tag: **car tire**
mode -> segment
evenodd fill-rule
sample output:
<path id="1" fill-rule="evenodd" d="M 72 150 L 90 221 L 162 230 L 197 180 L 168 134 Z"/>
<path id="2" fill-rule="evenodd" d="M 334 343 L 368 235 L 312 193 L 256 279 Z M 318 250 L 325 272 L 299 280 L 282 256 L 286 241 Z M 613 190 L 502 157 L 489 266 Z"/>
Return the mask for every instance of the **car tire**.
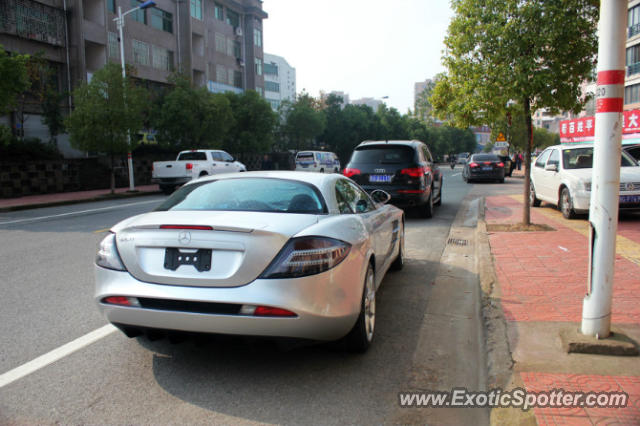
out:
<path id="1" fill-rule="evenodd" d="M 504 182 L 505 184 L 505 179 L 503 176 L 503 178 L 499 180 L 499 183 L 503 184 Z"/>
<path id="2" fill-rule="evenodd" d="M 160 185 L 160 189 L 165 195 L 169 195 L 173 193 L 175 189 L 175 187 L 171 185 Z"/>
<path id="3" fill-rule="evenodd" d="M 390 271 L 398 271 L 403 269 L 404 263 L 404 222 L 402 225 L 401 234 L 399 238 L 399 250 L 398 254 L 390 266 Z"/>
<path id="4" fill-rule="evenodd" d="M 540 207 L 541 203 L 541 200 L 537 198 L 535 191 L 535 189 L 533 184 L 531 181 L 530 185 L 530 189 L 529 200 L 530 206 L 535 207 Z"/>
<path id="5" fill-rule="evenodd" d="M 208 175 L 209 174 L 205 171 L 202 171 L 199 175 L 199 177 L 203 177 Z"/>
<path id="6" fill-rule="evenodd" d="M 438 198 L 436 202 L 433 204 L 436 206 L 440 206 L 442 203 L 442 181 L 439 189 Z"/>
<path id="7" fill-rule="evenodd" d="M 570 192 L 568 188 L 564 187 L 561 192 L 560 199 L 558 205 L 559 209 L 561 210 L 562 214 L 565 219 L 574 219 L 576 216 L 572 203 Z"/>
<path id="8" fill-rule="evenodd" d="M 324 168 L 321 168 L 319 172 L 322 173 L 324 173 Z"/>
<path id="9" fill-rule="evenodd" d="M 371 263 L 369 263 L 366 271 L 360 312 L 355 324 L 345 338 L 347 347 L 350 352 L 363 353 L 369 348 L 373 340 L 375 328 L 375 282 L 373 269 Z"/>
<path id="10" fill-rule="evenodd" d="M 425 204 L 420 207 L 421 209 L 421 213 L 422 217 L 427 218 L 431 218 L 433 215 L 433 209 L 434 205 L 433 200 L 433 191 L 431 191 L 428 200 Z"/>

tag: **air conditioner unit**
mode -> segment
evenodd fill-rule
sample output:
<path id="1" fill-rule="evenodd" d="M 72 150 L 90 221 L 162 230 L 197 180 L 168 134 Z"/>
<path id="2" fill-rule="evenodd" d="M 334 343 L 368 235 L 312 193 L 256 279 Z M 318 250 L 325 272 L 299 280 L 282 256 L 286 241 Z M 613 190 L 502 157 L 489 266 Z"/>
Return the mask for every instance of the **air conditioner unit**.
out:
<path id="1" fill-rule="evenodd" d="M 238 26 L 238 27 L 235 28 L 235 34 L 239 37 L 241 37 L 243 34 L 242 28 Z"/>

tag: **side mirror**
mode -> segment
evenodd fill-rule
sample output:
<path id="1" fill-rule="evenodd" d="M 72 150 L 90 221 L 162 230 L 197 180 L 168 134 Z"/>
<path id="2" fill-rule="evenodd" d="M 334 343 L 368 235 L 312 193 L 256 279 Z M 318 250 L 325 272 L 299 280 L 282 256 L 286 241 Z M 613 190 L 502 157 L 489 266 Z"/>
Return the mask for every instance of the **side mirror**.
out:
<path id="1" fill-rule="evenodd" d="M 558 165 L 556 164 L 548 164 L 545 166 L 545 170 L 550 171 L 557 172 L 558 170 Z"/>
<path id="2" fill-rule="evenodd" d="M 386 192 L 382 190 L 377 189 L 372 192 L 371 195 L 372 198 L 376 203 L 385 204 L 391 199 L 391 196 Z"/>
<path id="3" fill-rule="evenodd" d="M 356 213 L 363 213 L 367 211 L 368 205 L 367 201 L 363 199 L 360 199 L 356 204 Z"/>

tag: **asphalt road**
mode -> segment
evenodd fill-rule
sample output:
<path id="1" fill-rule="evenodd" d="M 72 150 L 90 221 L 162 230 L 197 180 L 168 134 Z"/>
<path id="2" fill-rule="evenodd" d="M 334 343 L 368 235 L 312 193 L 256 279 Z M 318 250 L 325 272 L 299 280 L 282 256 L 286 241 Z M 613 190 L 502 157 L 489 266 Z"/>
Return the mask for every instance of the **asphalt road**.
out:
<path id="1" fill-rule="evenodd" d="M 0 388 L 0 423 L 130 424 L 135 423 L 194 423 L 371 424 L 407 422 L 406 410 L 414 410 L 411 422 L 442 423 L 437 411 L 429 410 L 429 417 L 421 418 L 419 409 L 401 409 L 398 405 L 398 392 L 419 388 L 424 363 L 415 363 L 449 347 L 447 337 L 424 344 L 417 344 L 430 326 L 424 319 L 431 289 L 451 226 L 461 204 L 473 187 L 473 195 L 520 190 L 522 180 L 508 179 L 505 185 L 490 184 L 468 185 L 461 180 L 459 165 L 455 170 L 445 169 L 444 200 L 432 219 L 408 218 L 406 231 L 407 263 L 402 271 L 386 275 L 377 297 L 376 339 L 370 351 L 363 355 L 347 354 L 338 345 L 326 344 L 283 350 L 261 342 L 237 338 L 216 338 L 201 342 L 170 343 L 165 340 L 151 342 L 144 338 L 129 339 L 119 332 L 107 333 L 93 343 Z M 107 229 L 121 219 L 151 210 L 165 198 L 161 196 L 93 203 L 0 214 L 0 291 L 0 376 L 106 325 L 93 302 L 93 263 L 97 245 Z M 449 383 L 447 370 L 428 372 L 442 390 L 457 384 Z M 471 216 L 465 226 L 476 226 Z"/>

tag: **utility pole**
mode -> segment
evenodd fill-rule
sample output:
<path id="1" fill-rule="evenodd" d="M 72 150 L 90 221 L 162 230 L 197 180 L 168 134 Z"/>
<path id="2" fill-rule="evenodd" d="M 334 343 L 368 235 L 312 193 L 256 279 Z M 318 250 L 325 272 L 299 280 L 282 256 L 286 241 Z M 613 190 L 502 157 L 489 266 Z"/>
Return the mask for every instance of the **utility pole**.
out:
<path id="1" fill-rule="evenodd" d="M 621 157 L 621 138 L 625 69 L 625 46 L 626 38 L 627 0 L 601 0 L 600 7 L 599 38 L 596 99 L 595 134 L 589 219 L 590 225 L 590 249 L 588 282 L 588 292 L 583 301 L 583 308 L 581 330 L 582 334 L 604 339 L 610 334 L 614 268 L 618 219 Z"/>

